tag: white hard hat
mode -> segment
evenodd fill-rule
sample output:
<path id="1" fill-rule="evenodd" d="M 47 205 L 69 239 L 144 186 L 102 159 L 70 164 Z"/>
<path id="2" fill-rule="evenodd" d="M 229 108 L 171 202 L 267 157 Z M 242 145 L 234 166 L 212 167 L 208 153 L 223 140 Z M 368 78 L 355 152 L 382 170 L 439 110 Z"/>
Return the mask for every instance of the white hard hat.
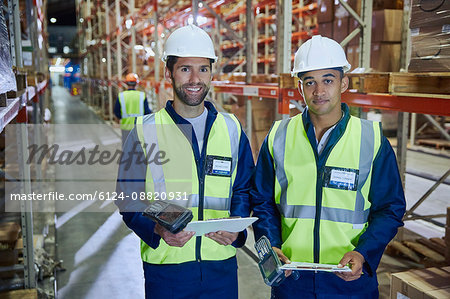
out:
<path id="1" fill-rule="evenodd" d="M 343 48 L 335 41 L 329 38 L 316 35 L 300 46 L 295 55 L 294 63 L 294 67 L 291 73 L 292 76 L 296 76 L 300 73 L 316 70 L 333 68 L 342 67 L 344 72 L 347 72 L 351 66 L 347 60 Z"/>
<path id="2" fill-rule="evenodd" d="M 164 63 L 167 61 L 168 56 L 187 57 L 197 57 L 213 59 L 216 63 L 217 57 L 215 54 L 213 42 L 208 34 L 200 28 L 192 24 L 177 29 L 169 36 L 165 44 L 162 59 Z"/>

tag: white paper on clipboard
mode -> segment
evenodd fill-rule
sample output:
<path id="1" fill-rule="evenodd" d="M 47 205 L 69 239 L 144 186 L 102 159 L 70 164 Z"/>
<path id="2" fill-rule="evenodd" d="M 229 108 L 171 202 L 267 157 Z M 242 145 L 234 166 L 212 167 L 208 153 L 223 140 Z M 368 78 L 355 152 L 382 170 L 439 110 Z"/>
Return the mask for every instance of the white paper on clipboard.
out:
<path id="1" fill-rule="evenodd" d="M 187 231 L 195 231 L 197 236 L 203 235 L 207 233 L 219 231 L 238 232 L 242 231 L 258 219 L 257 217 L 246 217 L 244 218 L 234 218 L 216 219 L 201 221 L 193 221 L 189 223 L 184 230 Z"/>
<path id="2" fill-rule="evenodd" d="M 335 272 L 351 272 L 352 270 L 347 266 L 346 266 L 342 268 L 338 268 L 337 265 L 323 264 L 314 263 L 298 262 L 293 262 L 289 264 L 284 264 L 283 266 L 279 267 L 284 270 L 295 270 L 312 271 L 316 271 Z"/>

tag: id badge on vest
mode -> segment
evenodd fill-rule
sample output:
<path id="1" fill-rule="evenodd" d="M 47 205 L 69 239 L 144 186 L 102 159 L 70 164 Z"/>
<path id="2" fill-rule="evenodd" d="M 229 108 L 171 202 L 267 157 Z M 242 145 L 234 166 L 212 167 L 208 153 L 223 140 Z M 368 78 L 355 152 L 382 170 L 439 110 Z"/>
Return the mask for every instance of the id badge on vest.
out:
<path id="1" fill-rule="evenodd" d="M 338 189 L 344 190 L 355 191 L 357 190 L 357 186 L 359 173 L 358 169 L 343 168 L 326 166 L 324 172 L 324 178 L 323 187 Z"/>
<path id="2" fill-rule="evenodd" d="M 227 157 L 217 156 L 207 155 L 206 160 L 206 173 L 207 175 L 218 176 L 231 177 L 232 158 L 231 157 Z"/>

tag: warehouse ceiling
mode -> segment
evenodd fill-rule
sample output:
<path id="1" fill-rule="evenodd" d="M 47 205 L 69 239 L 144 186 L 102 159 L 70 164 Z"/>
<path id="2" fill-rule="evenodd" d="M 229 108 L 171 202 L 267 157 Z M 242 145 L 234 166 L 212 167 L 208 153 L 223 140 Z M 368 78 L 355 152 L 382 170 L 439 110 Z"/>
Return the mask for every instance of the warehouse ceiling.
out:
<path id="1" fill-rule="evenodd" d="M 47 12 L 48 26 L 76 26 L 76 19 L 75 0 L 48 0 Z M 56 23 L 51 23 L 49 19 L 54 18 L 56 19 Z"/>
<path id="2" fill-rule="evenodd" d="M 75 0 L 47 0 L 47 13 L 49 41 L 49 56 L 68 57 L 78 52 L 76 34 L 77 30 L 76 23 L 76 17 Z M 56 19 L 56 22 L 51 22 L 52 18 Z"/>

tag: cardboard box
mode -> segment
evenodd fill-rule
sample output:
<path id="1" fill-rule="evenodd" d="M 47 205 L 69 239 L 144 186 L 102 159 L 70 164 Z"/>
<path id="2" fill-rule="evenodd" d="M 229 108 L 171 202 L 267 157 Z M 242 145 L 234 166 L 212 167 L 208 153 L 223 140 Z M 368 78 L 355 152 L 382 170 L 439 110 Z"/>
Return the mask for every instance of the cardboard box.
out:
<path id="1" fill-rule="evenodd" d="M 410 28 L 416 28 L 428 26 L 441 26 L 446 24 L 450 24 L 450 1 L 446 0 L 429 0 L 425 1 L 421 0 L 413 0 L 411 12 Z"/>
<path id="2" fill-rule="evenodd" d="M 349 19 L 349 28 L 348 30 L 349 34 L 355 30 L 355 29 L 359 27 L 359 24 L 357 20 L 351 17 Z M 348 45 L 359 45 L 360 32 L 354 38 L 349 41 Z"/>
<path id="3" fill-rule="evenodd" d="M 254 109 L 253 107 L 252 111 L 253 117 L 253 129 L 256 131 L 260 131 L 269 130 L 274 120 L 274 110 L 272 109 Z"/>
<path id="4" fill-rule="evenodd" d="M 424 295 L 424 299 L 433 299 L 446 298 L 450 298 L 450 288 L 445 288 L 447 289 L 441 289 L 428 292 Z"/>
<path id="5" fill-rule="evenodd" d="M 429 27 L 425 27 L 417 29 L 411 29 L 411 58 L 408 70 L 414 72 L 445 72 L 450 71 L 450 25 L 443 25 L 445 26 Z"/>
<path id="6" fill-rule="evenodd" d="M 333 38 L 333 22 L 328 22 L 326 23 L 319 23 L 318 28 L 318 34 L 319 34 L 325 37 L 332 38 Z"/>
<path id="7" fill-rule="evenodd" d="M 14 265 L 18 263 L 18 250 L 14 249 L 8 249 L 6 250 L 0 250 L 0 267 L 9 266 L 10 266 Z"/>
<path id="8" fill-rule="evenodd" d="M 303 24 L 306 28 L 310 28 L 316 26 L 317 24 L 317 15 L 304 15 L 303 18 Z"/>
<path id="9" fill-rule="evenodd" d="M 402 20 L 403 13 L 402 10 L 392 10 L 391 9 L 387 10 L 373 11 L 372 24 L 372 42 L 401 42 Z M 350 33 L 360 25 L 355 19 L 350 17 L 349 24 L 348 33 Z M 359 43 L 360 34 L 358 33 L 349 43 L 349 45 L 358 45 Z"/>
<path id="10" fill-rule="evenodd" d="M 334 4 L 334 14 L 335 18 L 339 18 L 346 17 L 350 16 L 349 12 L 341 5 L 339 1 L 335 1 Z M 343 0 L 359 15 L 361 15 L 361 0 Z"/>
<path id="11" fill-rule="evenodd" d="M 334 1 L 330 0 L 318 0 L 317 3 L 318 10 L 317 13 L 317 19 L 318 23 L 322 23 L 331 22 L 334 20 Z"/>
<path id="12" fill-rule="evenodd" d="M 21 230 L 21 226 L 17 223 L 13 222 L 7 222 L 5 223 L 1 223 L 0 226 L 0 241 L 1 243 L 14 244 L 18 238 Z"/>
<path id="13" fill-rule="evenodd" d="M 37 299 L 38 297 L 37 289 L 24 289 L 22 290 L 16 290 L 4 292 L 0 293 L 0 298 L 7 299 Z"/>
<path id="14" fill-rule="evenodd" d="M 372 42 L 401 42 L 402 26 L 402 22 L 403 10 L 397 10 L 385 9 L 387 10 L 374 11 L 372 21 Z"/>
<path id="15" fill-rule="evenodd" d="M 273 99 L 261 99 L 258 97 L 253 97 L 252 100 L 252 109 L 255 110 L 262 109 L 266 109 L 274 111 L 277 103 L 277 101 Z"/>
<path id="16" fill-rule="evenodd" d="M 260 149 L 264 140 L 268 133 L 268 130 L 265 130 L 261 131 L 253 131 L 252 134 L 252 139 L 251 146 L 253 153 L 254 160 L 257 161 Z"/>
<path id="17" fill-rule="evenodd" d="M 436 298 L 438 299 L 449 298 L 447 294 L 447 289 L 450 288 L 450 266 L 440 268 L 432 268 L 416 270 L 411 270 L 404 272 L 392 274 L 391 279 L 391 293 L 390 291 L 391 298 L 400 298 L 401 295 L 416 299 L 429 298 Z"/>
<path id="18" fill-rule="evenodd" d="M 333 23 L 333 39 L 339 43 L 343 41 L 347 36 L 349 32 L 348 33 L 349 23 L 349 17 L 345 17 L 341 18 L 335 18 L 334 22 Z"/>
<path id="19" fill-rule="evenodd" d="M 264 130 L 262 131 L 254 131 L 253 134 L 255 136 L 256 140 L 257 149 L 260 149 L 264 140 L 266 137 L 268 133 L 268 130 Z"/>
<path id="20" fill-rule="evenodd" d="M 231 113 L 235 115 L 239 120 L 241 124 L 245 129 L 246 126 L 246 106 L 243 102 L 240 106 L 239 103 L 233 103 L 231 106 Z"/>
<path id="21" fill-rule="evenodd" d="M 403 0 L 373 0 L 373 10 L 393 9 L 402 9 L 403 7 Z"/>
<path id="22" fill-rule="evenodd" d="M 148 4 L 149 1 L 147 0 L 135 0 L 135 7 L 139 9 L 140 9 L 147 4 Z"/>
<path id="23" fill-rule="evenodd" d="M 371 48 L 371 67 L 373 71 L 384 72 L 398 72 L 400 69 L 400 61 L 401 43 L 372 43 Z"/>
<path id="24" fill-rule="evenodd" d="M 360 46 L 358 45 L 351 45 L 347 46 L 347 59 L 348 61 L 351 65 L 351 69 L 349 70 L 353 70 L 358 67 L 359 67 Z"/>
<path id="25" fill-rule="evenodd" d="M 272 125 L 275 118 L 275 107 L 276 101 L 269 99 L 265 99 L 261 100 L 253 98 L 252 103 L 252 127 L 254 131 L 268 131 Z"/>

